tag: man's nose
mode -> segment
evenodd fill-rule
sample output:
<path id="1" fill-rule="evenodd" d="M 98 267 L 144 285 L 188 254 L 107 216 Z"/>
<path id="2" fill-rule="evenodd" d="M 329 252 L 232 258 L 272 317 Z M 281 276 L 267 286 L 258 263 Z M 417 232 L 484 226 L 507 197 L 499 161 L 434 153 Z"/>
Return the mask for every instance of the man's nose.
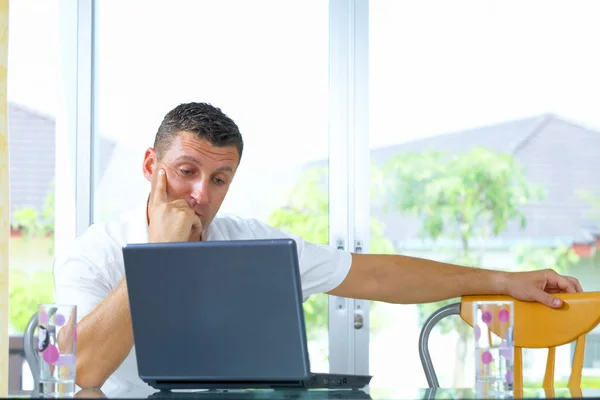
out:
<path id="1" fill-rule="evenodd" d="M 204 179 L 199 181 L 194 184 L 191 196 L 197 204 L 204 204 L 208 203 L 209 198 L 208 181 Z"/>

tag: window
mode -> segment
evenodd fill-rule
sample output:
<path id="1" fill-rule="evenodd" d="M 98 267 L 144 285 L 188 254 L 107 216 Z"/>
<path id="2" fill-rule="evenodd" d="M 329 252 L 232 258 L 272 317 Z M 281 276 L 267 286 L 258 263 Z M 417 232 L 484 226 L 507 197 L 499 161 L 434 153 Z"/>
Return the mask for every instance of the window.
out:
<path id="1" fill-rule="evenodd" d="M 369 1 L 369 103 L 371 252 L 404 254 L 493 268 L 530 269 L 551 266 L 579 277 L 587 290 L 597 289 L 599 195 L 596 173 L 600 124 L 593 99 L 600 86 L 597 59 L 592 56 L 593 38 L 599 37 L 588 3 L 529 2 L 524 5 L 484 2 L 457 4 L 436 3 L 435 12 L 423 5 L 383 0 Z M 351 121 L 363 108 L 358 100 L 366 87 L 361 77 L 362 65 L 347 71 L 329 67 L 327 40 L 343 35 L 350 59 L 357 64 L 356 50 L 364 51 L 364 36 L 354 14 L 364 3 L 325 2 L 223 1 L 216 3 L 190 0 L 164 3 L 142 1 L 96 2 L 94 29 L 93 151 L 92 205 L 94 222 L 114 218 L 145 203 L 149 186 L 140 173 L 143 151 L 150 146 L 164 114 L 182 101 L 208 101 L 221 108 L 240 125 L 246 145 L 242 166 L 221 211 L 259 219 L 319 243 L 326 243 L 336 224 L 328 225 L 329 210 L 342 211 L 347 249 L 367 236 L 361 230 L 365 188 L 359 178 L 365 153 L 362 119 Z M 432 306 L 401 306 L 373 303 L 370 312 L 370 373 L 375 374 L 372 387 L 393 387 L 397 381 L 425 387 L 417 351 L 417 339 L 423 319 L 433 310 Z M 451 320 L 431 337 L 432 353 L 443 386 L 469 386 L 471 361 L 467 330 Z M 309 321 L 310 353 L 314 370 L 327 371 L 327 297 L 315 296 L 305 307 Z M 354 371 L 366 352 L 359 348 L 364 337 L 348 318 L 348 335 L 333 336 L 347 354 L 343 362 Z M 356 135 L 340 146 L 328 146 L 328 96 L 341 98 L 339 107 L 350 115 L 335 122 L 336 131 Z M 543 355 L 533 351 L 526 359 L 526 380 L 537 381 Z M 481 196 L 472 196 L 472 205 L 451 208 L 442 200 L 457 192 L 463 198 L 474 194 L 473 187 L 481 188 Z M 348 179 L 342 184 L 329 176 L 338 165 L 330 153 L 348 165 Z M 559 351 L 557 375 L 564 374 L 571 349 L 567 345 Z M 352 26 L 344 34 L 329 32 L 328 22 L 336 19 Z M 589 374 L 595 374 L 596 345 L 585 358 Z M 330 79 L 347 73 L 347 83 L 328 91 Z M 423 171 L 431 175 L 431 182 L 417 180 Z M 466 357 L 455 357 L 453 349 L 466 350 Z M 473 216 L 472 224 L 456 224 Z M 339 186 L 328 192 L 329 181 Z M 344 346 L 355 343 L 354 352 Z"/>
<path id="2" fill-rule="evenodd" d="M 285 2 L 273 1 L 248 2 L 242 1 L 202 2 L 191 0 L 169 2 L 167 13 L 163 2 L 134 1 L 122 2 L 101 1 L 97 3 L 96 60 L 95 166 L 93 206 L 95 222 L 110 219 L 145 204 L 150 186 L 141 173 L 144 151 L 153 145 L 154 136 L 165 114 L 180 103 L 191 101 L 208 102 L 220 108 L 238 124 L 246 144 L 240 167 L 220 212 L 233 213 L 243 217 L 255 218 L 294 233 L 316 243 L 328 243 L 328 210 L 328 3 L 320 1 Z M 319 294 L 305 303 L 312 368 L 316 371 L 328 371 L 327 297 Z M 131 25 L 132 18 L 136 20 L 135 30 Z M 144 18 L 138 18 L 143 7 Z"/>
<path id="3" fill-rule="evenodd" d="M 53 287 L 52 268 L 54 253 L 54 180 L 56 173 L 55 153 L 56 83 L 58 43 L 57 38 L 57 2 L 38 0 L 26 0 L 10 3 L 9 24 L 8 82 L 8 118 L 9 140 L 10 217 L 11 231 L 9 242 L 9 287 L 10 297 L 9 320 L 9 390 L 32 389 L 33 384 L 28 365 L 24 361 L 22 351 L 22 334 L 28 321 L 37 310 L 38 303 L 53 302 Z"/>
<path id="4" fill-rule="evenodd" d="M 596 177 L 600 166 L 600 115 L 596 110 L 600 61 L 592 52 L 600 31 L 592 16 L 598 11 L 590 2 L 497 2 L 429 3 L 376 0 L 370 1 L 370 134 L 372 167 L 385 182 L 372 193 L 371 213 L 376 222 L 371 231 L 371 250 L 397 253 L 464 264 L 506 269 L 527 270 L 551 267 L 580 278 L 586 291 L 600 289 L 597 272 L 600 262 L 596 250 L 599 240 L 600 181 Z M 440 303 L 434 305 L 408 306 L 374 304 L 371 310 L 370 372 L 374 374 L 373 388 L 410 384 L 427 387 L 417 351 L 418 337 L 423 321 Z M 465 323 L 449 320 L 430 336 L 431 353 L 442 387 L 466 387 L 473 384 L 472 344 Z M 531 351 L 524 354 L 526 382 L 542 382 L 546 351 Z M 557 350 L 556 380 L 563 380 L 570 373 L 570 345 Z M 595 346 L 588 346 L 587 372 L 597 378 L 598 355 Z"/>

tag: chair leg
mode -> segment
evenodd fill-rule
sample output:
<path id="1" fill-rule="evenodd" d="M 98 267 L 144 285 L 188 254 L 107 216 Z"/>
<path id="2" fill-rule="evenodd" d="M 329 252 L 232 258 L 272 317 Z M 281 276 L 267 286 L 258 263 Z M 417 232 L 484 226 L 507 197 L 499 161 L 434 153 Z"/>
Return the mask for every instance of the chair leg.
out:
<path id="1" fill-rule="evenodd" d="M 426 321 L 421 331 L 419 339 L 419 354 L 424 372 L 430 389 L 431 388 L 439 388 L 439 384 L 433 365 L 430 355 L 428 344 L 429 344 L 429 336 L 433 328 L 439 321 L 448 316 L 453 315 L 460 315 L 460 307 L 461 303 L 453 303 L 439 309 L 432 314 Z"/>
<path id="2" fill-rule="evenodd" d="M 581 335 L 577 340 L 576 345 L 575 352 L 572 365 L 571 373 L 568 384 L 568 388 L 580 388 L 581 384 L 582 371 L 583 367 L 584 359 L 584 352 L 586 340 L 586 335 Z"/>
<path id="3" fill-rule="evenodd" d="M 514 346 L 514 351 L 514 388 L 523 389 L 523 384 L 522 353 L 522 348 Z"/>
<path id="4" fill-rule="evenodd" d="M 38 318 L 36 312 L 31 318 L 28 323 L 25 330 L 24 335 L 24 349 L 25 357 L 29 365 L 32 375 L 34 382 L 34 388 L 38 387 L 40 376 L 40 369 L 39 352 L 38 354 L 35 344 L 34 336 L 38 323 Z"/>
<path id="5" fill-rule="evenodd" d="M 556 347 L 550 347 L 548 350 L 548 355 L 545 375 L 543 383 L 543 388 L 549 388 L 554 387 L 555 363 L 555 351 Z"/>

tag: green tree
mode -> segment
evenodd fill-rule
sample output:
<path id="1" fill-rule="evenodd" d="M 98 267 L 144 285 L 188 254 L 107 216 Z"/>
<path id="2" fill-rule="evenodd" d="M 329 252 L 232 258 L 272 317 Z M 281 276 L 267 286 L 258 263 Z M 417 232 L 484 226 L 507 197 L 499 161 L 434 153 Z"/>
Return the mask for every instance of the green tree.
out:
<path id="1" fill-rule="evenodd" d="M 19 270 L 10 270 L 10 290 L 9 319 L 11 328 L 17 333 L 23 333 L 27 323 L 31 317 L 37 310 L 37 305 L 47 303 L 53 302 L 54 296 L 54 288 L 52 271 L 40 271 L 30 272 Z"/>
<path id="2" fill-rule="evenodd" d="M 53 237 L 55 222 L 55 203 L 54 182 L 51 182 L 51 186 L 47 195 L 41 212 L 34 207 L 25 207 L 19 210 L 15 211 L 12 226 L 15 230 L 20 229 L 22 235 L 25 240 L 35 237 L 42 237 L 49 236 Z M 53 241 L 51 241 L 52 246 L 49 250 L 53 254 Z"/>
<path id="3" fill-rule="evenodd" d="M 40 271 L 32 272 L 10 269 L 10 290 L 9 321 L 13 330 L 19 333 L 23 332 L 29 319 L 37 310 L 37 304 L 53 302 L 54 295 L 52 271 Z M 54 183 L 52 182 L 41 212 L 33 207 L 26 207 L 15 211 L 12 225 L 14 229 L 20 229 L 24 241 L 35 237 L 49 237 L 47 252 L 54 254 L 54 223 L 55 219 L 54 194 Z"/>
<path id="4" fill-rule="evenodd" d="M 484 253 L 473 249 L 473 241 L 499 236 L 513 220 L 525 227 L 526 221 L 522 210 L 525 205 L 544 198 L 544 191 L 539 187 L 527 181 L 523 168 L 511 155 L 499 154 L 483 148 L 475 148 L 458 156 L 436 151 L 420 153 L 399 154 L 390 160 L 384 168 L 388 182 L 387 207 L 418 218 L 422 222 L 421 237 L 433 244 L 442 242 L 450 248 L 447 262 L 468 266 L 482 266 Z M 545 249 L 528 253 L 521 250 L 516 260 L 525 268 L 546 268 L 561 263 L 565 268 L 573 262 L 573 255 L 561 249 Z M 456 351 L 457 366 L 453 384 L 460 387 L 464 370 L 464 355 L 471 330 L 458 319 L 445 319 L 440 325 L 443 334 L 453 329 L 459 332 L 460 339 Z M 435 310 L 458 299 L 426 304 L 419 306 L 421 324 Z"/>
<path id="5" fill-rule="evenodd" d="M 327 244 L 329 240 L 329 201 L 327 189 L 328 167 L 312 167 L 305 170 L 294 187 L 287 196 L 286 205 L 274 211 L 269 217 L 267 222 L 272 226 L 287 232 L 295 234 L 310 242 L 318 244 Z M 328 296 L 320 294 L 310 297 L 304 304 L 304 311 L 307 324 L 307 335 L 309 339 L 313 339 L 319 335 L 327 331 L 328 323 Z M 383 225 L 375 219 L 371 219 L 371 252 L 386 253 L 393 253 L 393 246 L 383 235 Z"/>

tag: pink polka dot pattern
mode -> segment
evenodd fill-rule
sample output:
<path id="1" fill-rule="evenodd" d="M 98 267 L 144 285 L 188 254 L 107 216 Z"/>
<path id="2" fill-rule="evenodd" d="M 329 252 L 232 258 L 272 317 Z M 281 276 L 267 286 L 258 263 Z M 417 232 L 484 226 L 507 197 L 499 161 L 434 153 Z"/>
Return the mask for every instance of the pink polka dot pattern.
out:
<path id="1" fill-rule="evenodd" d="M 482 314 L 482 321 L 487 324 L 488 324 L 493 321 L 493 316 L 491 312 L 487 311 L 484 311 Z"/>
<path id="2" fill-rule="evenodd" d="M 56 314 L 54 318 L 54 324 L 57 326 L 63 326 L 65 323 L 65 317 L 61 314 Z"/>
<path id="3" fill-rule="evenodd" d="M 514 374 L 512 370 L 510 370 L 506 372 L 505 378 L 507 383 L 509 384 L 513 384 L 514 380 Z"/>
<path id="4" fill-rule="evenodd" d="M 484 351 L 481 356 L 482 362 L 486 365 L 491 363 L 492 361 L 492 356 L 490 352 L 488 351 Z"/>
<path id="5" fill-rule="evenodd" d="M 45 311 L 41 311 L 39 315 L 39 323 L 45 325 L 47 325 L 49 320 L 48 313 Z"/>
<path id="6" fill-rule="evenodd" d="M 59 358 L 59 354 L 58 350 L 54 345 L 50 344 L 42 354 L 43 354 L 43 360 L 50 364 L 54 364 L 58 359 Z"/>
<path id="7" fill-rule="evenodd" d="M 476 342 L 477 340 L 478 342 L 481 336 L 481 327 L 480 329 L 479 325 L 475 325 L 474 332 Z"/>
<path id="8" fill-rule="evenodd" d="M 500 311 L 499 310 L 498 316 L 499 320 L 504 323 L 509 321 L 510 314 L 508 310 L 504 309 Z"/>

